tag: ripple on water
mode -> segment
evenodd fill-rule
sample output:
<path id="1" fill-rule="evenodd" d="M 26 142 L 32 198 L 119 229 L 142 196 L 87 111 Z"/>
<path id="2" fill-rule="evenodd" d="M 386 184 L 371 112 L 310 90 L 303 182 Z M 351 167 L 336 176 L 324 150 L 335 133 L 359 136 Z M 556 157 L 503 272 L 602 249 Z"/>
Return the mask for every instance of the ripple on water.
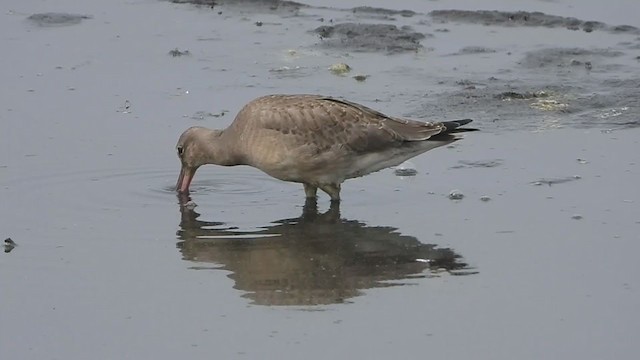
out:
<path id="1" fill-rule="evenodd" d="M 64 197 L 64 202 L 81 210 L 121 208 L 133 208 L 177 202 L 175 187 L 177 176 L 177 169 L 138 168 L 134 169 L 105 169 L 74 172 L 48 173 L 43 176 L 26 177 L 9 180 L 6 184 L 15 194 L 19 194 L 20 198 L 33 197 L 40 200 Z M 198 172 L 191 188 L 192 196 L 196 197 L 209 193 L 216 193 L 216 199 L 224 198 L 228 195 L 237 197 L 244 195 L 249 199 L 276 192 L 279 185 L 278 181 L 255 171 L 223 171 L 216 169 L 215 174 L 208 174 L 206 170 Z M 229 202 L 229 207 L 237 203 L 239 207 L 241 202 Z"/>

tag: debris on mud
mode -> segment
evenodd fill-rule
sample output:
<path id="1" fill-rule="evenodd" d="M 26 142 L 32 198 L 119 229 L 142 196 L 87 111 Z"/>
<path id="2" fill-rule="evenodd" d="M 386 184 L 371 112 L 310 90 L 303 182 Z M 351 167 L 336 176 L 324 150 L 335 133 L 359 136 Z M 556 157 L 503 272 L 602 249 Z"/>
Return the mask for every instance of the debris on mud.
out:
<path id="1" fill-rule="evenodd" d="M 221 5 L 230 6 L 241 7 L 245 9 L 260 12 L 290 13 L 291 12 L 295 13 L 302 8 L 308 8 L 308 5 L 292 1 L 280 0 L 170 0 L 174 3 L 183 4 L 191 4 L 201 6 L 207 6 L 213 9 Z"/>
<path id="2" fill-rule="evenodd" d="M 415 165 L 410 161 L 406 161 L 401 164 L 395 167 L 394 170 L 394 175 L 398 176 L 399 177 L 404 177 L 415 176 L 419 173 L 418 172 Z"/>
<path id="3" fill-rule="evenodd" d="M 423 48 L 419 41 L 425 38 L 424 34 L 412 31 L 409 27 L 405 26 L 398 28 L 396 25 L 380 24 L 343 23 L 330 26 L 331 25 L 320 26 L 312 31 L 319 35 L 321 39 L 320 45 L 331 48 L 345 49 L 355 51 L 370 52 L 383 51 L 390 54 L 413 51 Z"/>
<path id="4" fill-rule="evenodd" d="M 560 101 L 557 99 L 549 98 L 553 95 L 547 91 L 524 92 L 507 91 L 495 95 L 496 98 L 503 101 L 522 100 L 530 100 L 535 99 L 535 101 L 529 104 L 530 108 L 547 111 L 563 111 L 568 109 L 569 105 Z"/>
<path id="5" fill-rule="evenodd" d="M 459 165 L 454 165 L 456 166 L 450 167 L 453 169 L 468 168 L 491 168 L 500 166 L 504 163 L 502 159 L 492 159 L 488 160 L 474 160 L 476 161 L 468 160 L 462 160 L 458 161 Z"/>
<path id="6" fill-rule="evenodd" d="M 79 24 L 83 20 L 93 18 L 89 15 L 85 15 L 62 13 L 55 13 L 51 12 L 49 13 L 39 13 L 31 15 L 26 19 L 40 26 L 46 27 L 47 26 L 62 26 Z"/>
<path id="7" fill-rule="evenodd" d="M 546 111 L 565 111 L 569 109 L 569 104 L 560 102 L 560 101 L 553 99 L 538 99 L 538 100 L 530 104 L 530 108 Z"/>
<path id="8" fill-rule="evenodd" d="M 190 119 L 197 120 L 204 120 L 209 117 L 213 117 L 216 118 L 223 117 L 226 113 L 230 112 L 227 110 L 221 110 L 221 111 L 217 113 L 213 113 L 205 111 L 198 111 L 193 114 L 193 115 L 189 116 Z"/>
<path id="9" fill-rule="evenodd" d="M 531 182 L 532 185 L 540 186 L 541 185 L 546 185 L 551 186 L 556 184 L 560 184 L 575 181 L 581 179 L 582 177 L 578 175 L 573 175 L 575 176 L 571 176 L 559 178 L 543 178 L 536 181 Z"/>
<path id="10" fill-rule="evenodd" d="M 398 176 L 399 177 L 407 177 L 416 176 L 417 174 L 417 170 L 409 168 L 405 168 L 401 169 L 402 168 L 396 168 L 394 171 L 394 175 Z"/>
<path id="11" fill-rule="evenodd" d="M 344 63 L 337 63 L 332 65 L 327 69 L 331 72 L 336 75 L 338 75 L 342 76 L 351 71 L 351 67 L 348 64 Z"/>
<path id="12" fill-rule="evenodd" d="M 275 68 L 269 69 L 269 73 L 275 77 L 280 79 L 289 78 L 301 78 L 309 76 L 317 71 L 317 67 L 293 66 L 288 66 L 284 65 L 286 66 L 282 66 Z"/>
<path id="13" fill-rule="evenodd" d="M 191 51 L 187 50 L 182 51 L 177 48 L 176 48 L 168 52 L 168 54 L 171 56 L 176 57 L 187 56 L 191 55 Z"/>
<path id="14" fill-rule="evenodd" d="M 550 98 L 553 95 L 546 91 L 524 92 L 506 91 L 495 95 L 496 98 L 504 101 L 521 100 L 530 100 L 535 99 L 535 101 L 529 104 L 531 108 L 546 111 L 561 111 L 569 109 L 569 105 L 556 99 Z"/>
<path id="15" fill-rule="evenodd" d="M 182 4 L 186 3 L 190 4 L 197 5 L 211 6 L 212 8 L 220 3 L 220 0 L 171 0 L 172 3 Z"/>
<path id="16" fill-rule="evenodd" d="M 127 99 L 125 99 L 125 101 L 123 105 L 118 108 L 117 112 L 125 114 L 128 114 L 132 112 L 131 107 L 132 106 L 130 101 Z"/>
<path id="17" fill-rule="evenodd" d="M 458 51 L 458 52 L 450 54 L 451 56 L 458 55 L 464 55 L 479 54 L 496 53 L 497 51 L 493 49 L 488 48 L 479 46 L 468 46 L 463 48 Z"/>
<path id="18" fill-rule="evenodd" d="M 359 75 L 354 75 L 353 78 L 354 79 L 359 82 L 364 82 L 369 76 L 370 75 L 357 74 Z"/>
<path id="19" fill-rule="evenodd" d="M 4 252 L 7 253 L 11 252 L 17 245 L 11 238 L 8 238 L 4 240 Z"/>
<path id="20" fill-rule="evenodd" d="M 274 73 L 294 72 L 299 70 L 303 68 L 300 66 L 292 66 L 294 67 L 286 66 L 281 66 L 281 67 L 270 69 L 269 68 L 269 72 Z"/>
<path id="21" fill-rule="evenodd" d="M 506 101 L 515 100 L 525 100 L 539 98 L 545 98 L 550 95 L 544 91 L 526 92 L 506 91 L 495 95 L 496 98 L 502 100 Z"/>
<path id="22" fill-rule="evenodd" d="M 350 10 L 355 14 L 364 14 L 370 16 L 377 16 L 386 19 L 390 19 L 390 16 L 394 16 L 398 15 L 404 17 L 411 17 L 417 14 L 416 12 L 409 10 L 396 10 L 381 8 L 366 6 L 356 7 Z"/>
<path id="23" fill-rule="evenodd" d="M 461 200 L 464 198 L 464 194 L 459 190 L 451 190 L 448 196 L 449 199 L 454 200 Z"/>

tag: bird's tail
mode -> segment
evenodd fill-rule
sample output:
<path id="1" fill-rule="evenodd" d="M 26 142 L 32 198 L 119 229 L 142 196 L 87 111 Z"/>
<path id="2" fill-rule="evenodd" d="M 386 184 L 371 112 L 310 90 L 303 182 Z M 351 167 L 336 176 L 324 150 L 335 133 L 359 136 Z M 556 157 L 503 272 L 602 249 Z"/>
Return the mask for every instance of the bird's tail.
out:
<path id="1" fill-rule="evenodd" d="M 460 120 L 441 122 L 445 125 L 446 129 L 443 133 L 462 132 L 472 131 L 476 131 L 479 129 L 469 128 L 460 128 L 460 127 L 470 123 L 474 120 L 471 119 L 462 119 Z"/>

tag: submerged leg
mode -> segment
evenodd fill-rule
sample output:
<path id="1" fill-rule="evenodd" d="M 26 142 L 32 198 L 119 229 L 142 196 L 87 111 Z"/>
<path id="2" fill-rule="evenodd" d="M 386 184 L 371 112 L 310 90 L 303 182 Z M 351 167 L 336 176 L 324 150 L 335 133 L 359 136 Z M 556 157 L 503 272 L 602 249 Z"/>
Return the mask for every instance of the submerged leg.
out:
<path id="1" fill-rule="evenodd" d="M 321 185 L 320 188 L 330 196 L 332 202 L 339 202 L 340 200 L 340 192 L 341 188 L 340 184 L 328 184 L 324 185 Z"/>
<path id="2" fill-rule="evenodd" d="M 316 198 L 317 191 L 317 187 L 311 185 L 303 182 L 305 194 L 307 199 L 314 198 Z"/>

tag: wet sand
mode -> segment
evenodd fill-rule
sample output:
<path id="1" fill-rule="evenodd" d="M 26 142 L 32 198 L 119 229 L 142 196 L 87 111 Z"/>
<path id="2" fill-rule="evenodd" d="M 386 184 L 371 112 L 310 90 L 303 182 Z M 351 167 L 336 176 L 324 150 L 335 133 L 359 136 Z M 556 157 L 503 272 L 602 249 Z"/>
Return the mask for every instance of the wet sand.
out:
<path id="1" fill-rule="evenodd" d="M 202 5 L 150 1 L 40 4 L 13 0 L 2 4 L 0 92 L 0 237 L 13 240 L 0 257 L 0 359 L 84 358 L 252 358 L 285 359 L 428 357 L 513 359 L 568 358 L 633 358 L 640 350 L 637 282 L 640 218 L 638 191 L 640 24 L 628 14 L 640 11 L 634 1 L 613 1 L 605 14 L 596 3 L 529 1 L 516 5 L 498 0 L 479 9 L 456 1 L 349 4 L 248 1 Z M 190 202 L 180 201 L 172 189 L 180 166 L 173 147 L 181 131 L 192 125 L 225 127 L 245 102 L 267 93 L 320 93 L 343 97 L 391 114 L 432 121 L 471 117 L 480 131 L 466 134 L 464 140 L 413 159 L 402 177 L 391 169 L 344 183 L 342 206 L 332 208 L 325 197 L 306 205 L 299 185 L 279 182 L 251 168 L 203 168 L 196 177 Z M 352 70 L 330 72 L 329 66 L 345 62 Z"/>

